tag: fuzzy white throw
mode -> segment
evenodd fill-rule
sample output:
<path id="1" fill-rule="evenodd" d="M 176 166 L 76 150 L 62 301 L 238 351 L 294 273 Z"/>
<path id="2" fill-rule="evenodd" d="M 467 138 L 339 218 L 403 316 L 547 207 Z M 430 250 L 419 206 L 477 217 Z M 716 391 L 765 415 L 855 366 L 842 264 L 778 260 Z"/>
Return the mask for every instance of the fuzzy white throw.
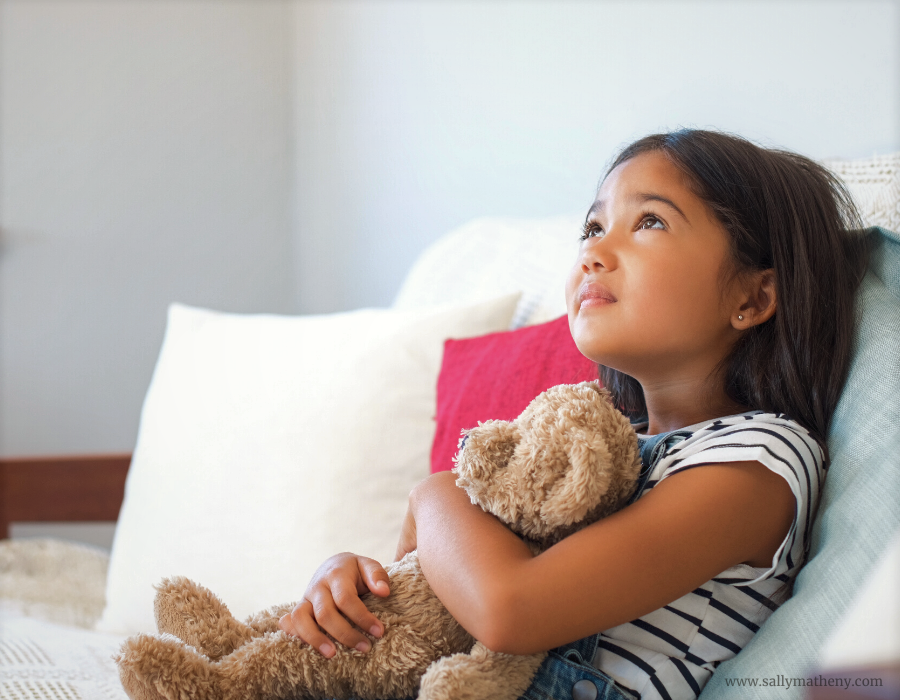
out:
<path id="1" fill-rule="evenodd" d="M 66 700 L 81 699 L 126 700 L 112 656 L 123 641 L 121 637 L 93 632 L 89 629 L 99 617 L 103 607 L 108 554 L 90 547 L 52 540 L 2 540 L 0 544 L 0 700 Z"/>

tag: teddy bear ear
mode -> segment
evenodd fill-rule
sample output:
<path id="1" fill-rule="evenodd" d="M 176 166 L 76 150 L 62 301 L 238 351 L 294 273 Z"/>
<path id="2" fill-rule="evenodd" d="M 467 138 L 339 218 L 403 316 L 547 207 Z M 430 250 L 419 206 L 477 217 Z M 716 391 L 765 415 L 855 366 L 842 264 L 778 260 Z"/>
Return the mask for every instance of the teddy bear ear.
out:
<path id="1" fill-rule="evenodd" d="M 563 477 L 555 482 L 549 492 L 541 508 L 541 520 L 552 529 L 566 527 L 582 520 L 602 501 L 610 486 L 612 459 L 605 440 L 597 434 L 589 434 L 583 429 L 574 429 L 567 435 L 568 443 L 566 449 L 569 465 Z"/>
<path id="2" fill-rule="evenodd" d="M 516 445 L 519 441 L 519 430 L 514 423 L 497 420 L 488 420 L 477 427 L 464 432 L 463 445 L 455 458 L 456 464 L 453 470 L 457 475 L 457 485 L 466 490 L 472 502 L 480 505 L 486 495 L 495 472 L 506 467 L 514 453 Z"/>

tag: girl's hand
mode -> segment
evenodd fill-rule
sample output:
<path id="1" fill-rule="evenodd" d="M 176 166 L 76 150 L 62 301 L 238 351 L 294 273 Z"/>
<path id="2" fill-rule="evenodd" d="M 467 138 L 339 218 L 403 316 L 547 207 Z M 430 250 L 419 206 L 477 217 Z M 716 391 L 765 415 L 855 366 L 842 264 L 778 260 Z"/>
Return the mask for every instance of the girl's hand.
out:
<path id="1" fill-rule="evenodd" d="M 302 599 L 289 614 L 284 615 L 279 621 L 279 627 L 289 635 L 298 637 L 318 650 L 325 658 L 331 658 L 335 653 L 335 647 L 326 633 L 347 647 L 366 652 L 371 648 L 370 642 L 359 630 L 365 630 L 374 637 L 379 638 L 383 633 L 383 625 L 366 607 L 359 596 L 368 591 L 380 597 L 387 597 L 390 592 L 387 572 L 376 560 L 347 553 L 341 553 L 326 560 L 315 573 L 306 590 Z"/>

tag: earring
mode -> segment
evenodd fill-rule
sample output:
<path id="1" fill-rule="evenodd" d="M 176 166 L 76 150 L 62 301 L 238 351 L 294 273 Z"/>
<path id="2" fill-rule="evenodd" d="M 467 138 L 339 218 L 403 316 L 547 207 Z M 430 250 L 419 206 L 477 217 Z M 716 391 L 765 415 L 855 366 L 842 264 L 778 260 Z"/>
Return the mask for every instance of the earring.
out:
<path id="1" fill-rule="evenodd" d="M 738 315 L 738 317 L 737 317 L 739 321 L 743 321 L 744 318 L 743 315 Z"/>

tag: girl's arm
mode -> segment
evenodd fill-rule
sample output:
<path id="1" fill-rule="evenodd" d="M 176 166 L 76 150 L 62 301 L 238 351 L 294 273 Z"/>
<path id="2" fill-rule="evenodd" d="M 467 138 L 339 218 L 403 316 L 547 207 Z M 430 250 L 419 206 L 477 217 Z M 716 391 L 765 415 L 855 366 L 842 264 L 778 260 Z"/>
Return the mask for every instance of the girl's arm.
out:
<path id="1" fill-rule="evenodd" d="M 551 648 L 643 616 L 682 596 L 732 566 L 743 562 L 766 568 L 790 528 L 796 501 L 786 480 L 756 462 L 740 462 L 689 469 L 666 478 L 635 503 L 569 537 L 537 557 L 498 520 L 473 506 L 450 473 L 437 474 L 423 482 L 411 494 L 410 507 L 419 559 L 429 583 L 454 617 L 474 636 L 492 650 L 523 655 Z"/>
<path id="2" fill-rule="evenodd" d="M 397 557 L 416 548 L 424 573 L 441 602 L 472 635 L 494 651 L 523 654 L 549 649 L 637 618 L 679 598 L 737 563 L 768 567 L 793 518 L 795 499 L 786 481 L 757 462 L 742 462 L 691 468 L 664 479 L 636 503 L 576 533 L 535 558 L 524 543 L 495 518 L 472 504 L 449 471 L 431 476 L 413 490 Z M 323 630 L 348 647 L 367 651 L 370 645 L 360 629 L 380 637 L 384 627 L 365 607 L 359 597 L 366 589 L 381 597 L 389 594 L 387 573 L 376 561 L 344 552 L 326 561 L 316 573 L 300 603 L 280 620 L 280 627 L 332 657 L 335 649 Z"/>

